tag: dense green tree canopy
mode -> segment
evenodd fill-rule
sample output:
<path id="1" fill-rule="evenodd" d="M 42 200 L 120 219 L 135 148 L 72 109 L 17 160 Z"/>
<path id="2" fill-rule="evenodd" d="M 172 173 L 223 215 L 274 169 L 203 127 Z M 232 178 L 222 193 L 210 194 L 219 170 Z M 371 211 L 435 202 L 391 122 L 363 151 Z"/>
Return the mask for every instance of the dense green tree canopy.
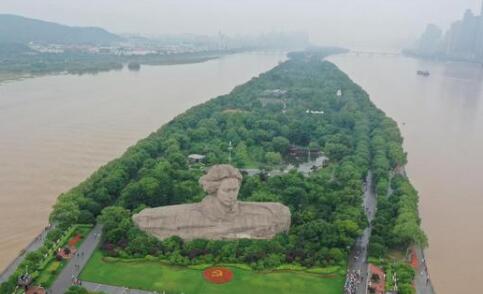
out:
<path id="1" fill-rule="evenodd" d="M 261 268 L 284 262 L 297 262 L 307 265 L 326 264 L 343 261 L 355 239 L 367 224 L 362 207 L 362 183 L 369 168 L 374 170 L 379 191 L 388 190 L 390 171 L 406 163 L 406 156 L 401 147 L 402 141 L 397 126 L 371 103 L 366 93 L 333 65 L 320 59 L 319 55 L 313 53 L 295 54 L 290 60 L 236 88 L 228 95 L 218 97 L 185 112 L 130 149 L 120 158 L 103 167 L 83 183 L 59 199 L 50 218 L 55 222 L 70 223 L 80 220 L 86 222 L 99 215 L 98 220 L 104 224 L 106 252 L 113 255 L 143 256 L 149 254 L 165 256 L 175 263 L 214 261 L 245 262 Z M 290 145 L 320 149 L 330 158 L 329 166 L 306 177 L 294 171 L 283 175 L 268 177 L 264 175 L 244 178 L 239 196 L 241 200 L 283 202 L 292 211 L 292 226 L 289 232 L 267 241 L 246 240 L 232 241 L 202 241 L 184 242 L 177 237 L 160 242 L 135 228 L 131 219 L 132 212 L 143 208 L 200 201 L 204 194 L 197 182 L 203 173 L 199 166 L 188 166 L 187 156 L 194 153 L 206 155 L 205 164 L 228 163 L 230 151 L 233 164 L 238 167 L 276 169 L 292 160 L 288 150 Z M 406 192 L 395 195 L 401 201 L 381 201 L 382 205 L 396 206 L 393 211 L 394 225 L 386 228 L 392 241 L 375 245 L 381 250 L 396 244 L 408 244 L 416 241 L 424 245 L 425 238 L 419 228 L 414 197 Z M 307 112 L 307 110 L 322 110 L 324 114 Z M 261 96 L 273 102 L 262 104 Z M 343 92 L 342 96 L 335 95 L 340 88 Z M 286 107 L 282 109 L 281 99 Z"/>

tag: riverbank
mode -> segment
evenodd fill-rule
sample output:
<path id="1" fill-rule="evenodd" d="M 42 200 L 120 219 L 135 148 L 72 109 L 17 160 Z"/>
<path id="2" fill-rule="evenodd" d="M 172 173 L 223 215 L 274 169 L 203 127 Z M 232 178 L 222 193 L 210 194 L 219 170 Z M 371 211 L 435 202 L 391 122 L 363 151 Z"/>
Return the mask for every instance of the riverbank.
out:
<path id="1" fill-rule="evenodd" d="M 404 57 L 351 55 L 351 54 L 332 56 L 330 59 L 371 95 L 372 101 L 398 122 L 404 139 L 404 147 L 408 154 L 407 172 L 410 179 L 419 192 L 421 224 L 428 236 L 430 246 L 426 251 L 426 259 L 433 283 L 438 293 L 465 293 L 480 292 L 479 278 L 483 273 L 483 268 L 474 265 L 483 264 L 483 254 L 476 254 L 483 246 L 483 235 L 473 233 L 479 231 L 482 225 L 481 209 L 483 202 L 481 195 L 481 162 L 483 162 L 483 101 L 483 70 L 481 65 L 458 62 L 438 62 Z M 431 72 L 431 76 L 426 78 L 416 75 L 416 71 L 422 68 Z"/>
<path id="2" fill-rule="evenodd" d="M 16 258 L 12 260 L 12 262 L 6 266 L 4 270 L 0 274 L 0 284 L 7 280 L 16 270 L 19 265 L 25 258 L 28 253 L 35 251 L 40 248 L 43 244 L 46 236 L 50 230 L 50 228 L 45 228 L 42 232 L 37 235 L 25 248 L 21 250 Z"/>
<path id="3" fill-rule="evenodd" d="M 0 72 L 0 85 L 3 83 L 11 81 L 20 80 L 34 77 L 33 75 L 27 74 L 14 73 L 4 72 Z"/>
<path id="4" fill-rule="evenodd" d="M 482 65 L 482 61 L 474 59 L 467 58 L 449 57 L 451 56 L 441 55 L 432 55 L 422 54 L 414 51 L 408 50 L 404 50 L 401 52 L 404 56 L 422 60 L 434 62 L 459 62 L 471 64 Z"/>
<path id="5" fill-rule="evenodd" d="M 0 84 L 7 82 L 51 75 L 73 74 L 76 75 L 95 74 L 117 70 L 123 70 L 130 61 L 141 65 L 165 65 L 188 64 L 205 62 L 213 59 L 217 59 L 230 54 L 242 53 L 242 51 L 220 51 L 218 52 L 210 52 L 186 54 L 178 54 L 167 56 L 148 56 L 125 58 L 117 58 L 109 62 L 98 60 L 97 55 L 95 58 L 83 60 L 82 63 L 74 62 L 66 62 L 60 63 L 53 61 L 45 64 L 43 69 L 29 69 L 29 67 L 22 69 L 16 68 L 11 70 L 4 68 L 0 70 Z"/>

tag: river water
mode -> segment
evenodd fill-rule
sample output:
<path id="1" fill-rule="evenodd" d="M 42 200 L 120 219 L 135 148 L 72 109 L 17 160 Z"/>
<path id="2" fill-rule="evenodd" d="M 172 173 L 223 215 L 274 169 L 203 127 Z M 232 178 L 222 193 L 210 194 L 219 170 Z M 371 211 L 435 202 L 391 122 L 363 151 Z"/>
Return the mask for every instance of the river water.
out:
<path id="1" fill-rule="evenodd" d="M 139 72 L 117 71 L 82 76 L 68 75 L 47 76 L 0 84 L 0 271 L 37 235 L 48 222 L 48 215 L 57 196 L 80 182 L 101 166 L 121 154 L 125 149 L 189 108 L 216 96 L 228 93 L 235 87 L 272 68 L 285 59 L 285 53 L 247 53 L 232 55 L 202 63 L 164 66 L 143 66 Z"/>
<path id="2" fill-rule="evenodd" d="M 400 56 L 378 56 L 347 54 L 329 58 L 370 94 L 372 101 L 388 115 L 397 121 L 405 140 L 404 146 L 408 154 L 408 175 L 420 194 L 420 211 L 423 226 L 429 238 L 430 245 L 427 251 L 428 268 L 434 285 L 438 293 L 482 293 L 480 280 L 483 275 L 483 94 L 483 66 L 464 63 L 450 63 L 423 61 Z M 431 76 L 425 77 L 416 75 L 416 70 L 430 70 Z"/>

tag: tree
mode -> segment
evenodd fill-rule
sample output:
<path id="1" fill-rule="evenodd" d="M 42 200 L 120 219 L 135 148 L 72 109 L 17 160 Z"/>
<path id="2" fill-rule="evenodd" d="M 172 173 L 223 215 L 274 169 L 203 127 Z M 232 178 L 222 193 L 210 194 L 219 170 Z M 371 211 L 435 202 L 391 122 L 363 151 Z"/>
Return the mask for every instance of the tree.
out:
<path id="1" fill-rule="evenodd" d="M 248 150 L 246 145 L 244 142 L 240 142 L 235 148 L 233 154 L 233 158 L 236 165 L 236 166 L 240 167 L 244 167 L 250 162 L 250 158 Z"/>
<path id="2" fill-rule="evenodd" d="M 427 238 L 417 222 L 417 217 L 411 212 L 407 212 L 399 215 L 397 219 L 395 224 L 393 233 L 397 238 L 401 244 L 408 246 L 413 243 L 421 247 L 426 247 L 428 243 L 427 242 Z"/>
<path id="3" fill-rule="evenodd" d="M 46 239 L 51 242 L 55 242 L 62 237 L 62 230 L 58 228 L 53 228 L 55 229 L 51 229 L 47 234 L 47 235 Z"/>
<path id="4" fill-rule="evenodd" d="M 343 253 L 341 249 L 337 248 L 331 248 L 328 253 L 328 257 L 336 263 L 337 262 L 342 261 L 345 255 Z"/>
<path id="5" fill-rule="evenodd" d="M 129 241 L 127 247 L 125 248 L 127 252 L 131 254 L 132 256 L 141 257 L 148 255 L 157 256 L 161 251 L 161 242 L 155 238 L 146 234 L 142 232 L 136 228 L 130 228 L 128 236 Z"/>
<path id="6" fill-rule="evenodd" d="M 387 251 L 387 249 L 383 244 L 375 242 L 371 240 L 370 244 L 369 242 L 368 252 L 370 256 L 380 257 L 384 257 L 386 255 Z"/>
<path id="7" fill-rule="evenodd" d="M 265 155 L 265 161 L 269 164 L 273 165 L 277 165 L 281 163 L 282 159 L 280 153 L 276 152 L 267 152 Z"/>
<path id="8" fill-rule="evenodd" d="M 190 180 L 185 180 L 187 181 L 182 181 L 175 184 L 174 186 L 172 199 L 172 203 L 185 203 L 187 200 L 196 199 L 203 195 L 203 192 L 200 186 L 197 182 L 198 181 Z"/>
<path id="9" fill-rule="evenodd" d="M 176 236 L 174 236 L 163 240 L 162 242 L 162 246 L 164 250 L 165 253 L 171 253 L 175 252 L 180 251 L 183 245 L 183 240 L 180 238 Z"/>
<path id="10" fill-rule="evenodd" d="M 280 200 L 278 196 L 268 191 L 260 190 L 259 190 L 255 192 L 247 199 L 246 198 L 247 201 L 264 202 L 277 202 Z"/>
<path id="11" fill-rule="evenodd" d="M 106 187 L 99 185 L 94 188 L 86 193 L 86 197 L 93 200 L 94 202 L 98 204 L 98 208 L 97 213 L 98 214 L 102 208 L 103 207 L 107 206 L 113 200 L 112 195 L 110 195 Z"/>
<path id="12" fill-rule="evenodd" d="M 336 220 L 335 224 L 339 233 L 340 234 L 352 237 L 352 238 L 356 237 L 361 234 L 361 230 L 356 222 L 352 220 Z"/>
<path id="13" fill-rule="evenodd" d="M 333 143 L 329 142 L 325 144 L 324 150 L 325 152 L 329 158 L 330 159 L 335 161 L 339 161 L 350 153 L 350 149 L 345 145 L 337 143 Z"/>
<path id="14" fill-rule="evenodd" d="M 309 149 L 312 150 L 319 150 L 320 148 L 320 146 L 318 142 L 313 141 L 309 143 Z"/>
<path id="15" fill-rule="evenodd" d="M 416 293 L 415 289 L 414 288 L 411 284 L 400 284 L 398 288 L 398 293 L 403 294 L 412 294 Z"/>
<path id="16" fill-rule="evenodd" d="M 16 277 L 11 276 L 8 280 L 0 284 L 0 293 L 14 293 L 16 289 L 17 285 L 17 282 Z"/>
<path id="17" fill-rule="evenodd" d="M 89 294 L 89 292 L 84 288 L 80 286 L 72 286 L 71 285 L 65 293 L 66 294 Z"/>
<path id="18" fill-rule="evenodd" d="M 402 166 L 406 164 L 407 163 L 407 159 L 406 154 L 403 150 L 401 145 L 395 142 L 391 142 L 389 143 L 388 144 L 388 148 L 387 152 L 390 163 L 393 168 L 397 166 Z"/>
<path id="19" fill-rule="evenodd" d="M 54 206 L 53 212 L 51 214 L 49 219 L 51 223 L 57 224 L 61 228 L 66 228 L 71 225 L 77 223 L 78 219 L 80 215 L 80 211 L 77 204 L 71 200 L 67 198 L 63 198 L 57 202 Z"/>
<path id="20" fill-rule="evenodd" d="M 95 218 L 93 214 L 90 211 L 86 210 L 80 210 L 80 213 L 78 219 L 78 223 L 81 224 L 95 224 L 96 219 Z"/>
<path id="21" fill-rule="evenodd" d="M 288 139 L 284 137 L 280 136 L 276 136 L 278 137 L 274 137 L 272 141 L 273 149 L 281 154 L 286 154 L 290 144 L 290 143 Z"/>
<path id="22" fill-rule="evenodd" d="M 384 196 L 386 196 L 388 192 L 389 184 L 387 179 L 385 178 L 380 178 L 377 182 L 376 187 L 376 191 L 377 195 Z"/>
<path id="23" fill-rule="evenodd" d="M 129 211 L 124 208 L 115 206 L 110 206 L 112 207 L 107 207 L 102 211 L 100 216 L 98 217 L 98 221 L 103 224 L 104 239 L 109 242 L 116 243 L 124 239 L 127 239 L 127 236 L 129 228 L 132 227 L 132 223 Z"/>

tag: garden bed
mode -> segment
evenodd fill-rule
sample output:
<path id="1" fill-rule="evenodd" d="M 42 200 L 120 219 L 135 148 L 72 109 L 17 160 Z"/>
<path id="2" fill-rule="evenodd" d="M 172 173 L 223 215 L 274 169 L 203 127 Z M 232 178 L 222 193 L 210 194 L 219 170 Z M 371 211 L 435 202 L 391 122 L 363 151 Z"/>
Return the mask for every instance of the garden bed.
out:
<path id="1" fill-rule="evenodd" d="M 50 251 L 50 256 L 45 260 L 48 260 L 38 275 L 33 284 L 39 284 L 46 288 L 50 287 L 55 280 L 57 276 L 62 270 L 69 261 L 65 259 L 60 260 L 56 260 L 57 248 L 62 248 L 67 245 L 71 245 L 70 242 L 74 248 L 78 249 L 92 228 L 92 226 L 88 225 L 75 225 L 69 229 L 59 241 L 55 248 Z"/>

